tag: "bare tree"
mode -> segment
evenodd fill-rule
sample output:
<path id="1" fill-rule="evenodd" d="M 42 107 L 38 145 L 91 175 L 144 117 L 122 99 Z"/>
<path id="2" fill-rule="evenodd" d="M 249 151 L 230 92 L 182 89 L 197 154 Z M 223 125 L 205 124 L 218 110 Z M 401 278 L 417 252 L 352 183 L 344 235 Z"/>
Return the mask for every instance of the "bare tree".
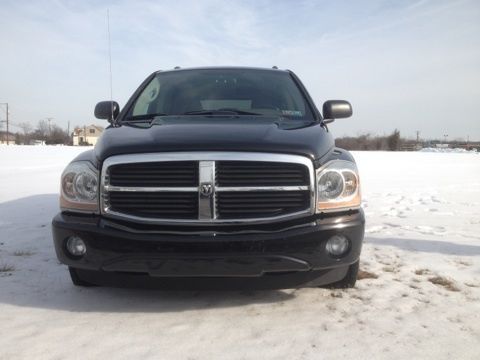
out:
<path id="1" fill-rule="evenodd" d="M 396 129 L 395 129 L 393 133 L 387 137 L 387 142 L 389 150 L 394 151 L 395 151 L 399 150 L 400 146 L 401 139 L 400 136 L 400 131 Z"/>
<path id="2" fill-rule="evenodd" d="M 46 141 L 49 135 L 49 125 L 47 121 L 43 119 L 38 121 L 37 126 L 35 130 L 35 137 L 39 139 L 39 140 L 43 140 Z"/>
<path id="3" fill-rule="evenodd" d="M 31 139 L 33 128 L 33 127 L 30 123 L 26 122 L 22 122 L 24 123 L 19 123 L 18 126 L 19 127 L 22 129 L 23 133 L 20 137 L 19 135 L 19 141 L 24 144 L 29 144 Z"/>
<path id="4" fill-rule="evenodd" d="M 391 135 L 387 136 L 376 136 L 368 133 L 364 134 L 360 134 L 355 137 L 348 137 L 336 138 L 335 141 L 336 146 L 349 150 L 387 150 L 396 151 L 400 149 L 402 144 L 405 140 L 400 137 L 400 133 L 396 128 Z"/>
<path id="5" fill-rule="evenodd" d="M 30 123 L 26 122 L 21 122 L 23 123 L 19 123 L 18 126 L 19 127 L 22 129 L 24 135 L 27 135 L 31 133 L 33 129 L 32 125 Z"/>
<path id="6" fill-rule="evenodd" d="M 49 134 L 47 137 L 46 143 L 49 144 L 69 144 L 70 140 L 68 133 L 57 125 L 53 124 L 50 128 L 49 130 Z"/>

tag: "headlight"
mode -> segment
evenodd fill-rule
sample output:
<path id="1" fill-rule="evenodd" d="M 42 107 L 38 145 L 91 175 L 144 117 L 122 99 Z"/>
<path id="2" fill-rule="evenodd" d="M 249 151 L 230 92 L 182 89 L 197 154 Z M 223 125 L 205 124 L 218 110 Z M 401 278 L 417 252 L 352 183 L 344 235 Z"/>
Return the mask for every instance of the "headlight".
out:
<path id="1" fill-rule="evenodd" d="M 353 162 L 341 160 L 335 160 L 328 163 L 322 167 L 316 170 L 316 213 L 335 210 L 346 210 L 360 207 L 361 202 L 360 187 L 358 173 L 356 166 Z"/>
<path id="2" fill-rule="evenodd" d="M 61 190 L 60 205 L 63 210 L 75 210 L 83 212 L 98 212 L 98 172 L 90 162 L 84 161 L 70 163 L 64 171 L 61 178 Z"/>

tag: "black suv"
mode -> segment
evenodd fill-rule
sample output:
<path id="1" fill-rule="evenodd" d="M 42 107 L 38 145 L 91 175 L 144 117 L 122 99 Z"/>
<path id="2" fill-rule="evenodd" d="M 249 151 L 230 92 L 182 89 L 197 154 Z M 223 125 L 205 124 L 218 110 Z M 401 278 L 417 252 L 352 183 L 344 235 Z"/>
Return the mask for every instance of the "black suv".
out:
<path id="1" fill-rule="evenodd" d="M 364 216 L 361 206 L 359 177 L 353 157 L 346 151 L 335 147 L 327 125 L 335 119 L 352 116 L 349 102 L 337 100 L 324 102 L 322 116 L 299 79 L 290 70 L 216 67 L 156 71 L 142 83 L 121 111 L 115 101 L 100 102 L 95 109 L 95 117 L 111 122 L 93 149 L 82 153 L 67 166 L 61 177 L 61 211 L 53 220 L 53 234 L 56 252 L 60 261 L 68 266 L 74 285 L 155 286 L 172 288 L 217 287 L 289 288 L 301 285 L 316 286 L 351 287 L 355 284 L 364 232 Z"/>

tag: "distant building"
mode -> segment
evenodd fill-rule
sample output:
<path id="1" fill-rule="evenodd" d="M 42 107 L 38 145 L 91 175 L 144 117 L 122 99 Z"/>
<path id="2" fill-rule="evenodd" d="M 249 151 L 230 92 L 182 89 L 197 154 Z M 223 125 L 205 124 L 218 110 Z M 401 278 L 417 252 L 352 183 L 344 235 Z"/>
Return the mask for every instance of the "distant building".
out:
<path id="1" fill-rule="evenodd" d="M 72 135 L 73 144 L 74 146 L 85 145 L 95 145 L 104 130 L 104 128 L 100 126 L 94 125 L 87 126 L 81 127 L 76 127 Z"/>
<path id="2" fill-rule="evenodd" d="M 8 133 L 4 131 L 0 131 L 0 144 L 4 144 L 13 145 L 15 144 L 15 135 L 11 133 Z"/>
<path id="3" fill-rule="evenodd" d="M 422 145 L 421 144 L 416 142 L 417 141 L 410 141 L 408 140 L 401 144 L 400 149 L 402 151 L 417 151 L 422 149 Z"/>

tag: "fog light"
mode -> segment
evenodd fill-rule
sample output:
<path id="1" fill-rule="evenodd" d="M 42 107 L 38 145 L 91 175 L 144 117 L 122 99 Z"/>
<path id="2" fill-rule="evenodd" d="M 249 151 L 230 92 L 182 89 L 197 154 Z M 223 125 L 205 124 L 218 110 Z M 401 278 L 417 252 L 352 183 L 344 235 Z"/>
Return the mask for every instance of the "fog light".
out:
<path id="1" fill-rule="evenodd" d="M 332 255 L 336 257 L 342 256 L 343 255 L 348 251 L 349 247 L 349 241 L 345 236 L 339 235 L 335 235 L 328 240 L 326 244 L 326 250 Z"/>
<path id="2" fill-rule="evenodd" d="M 71 255 L 77 256 L 81 256 L 85 254 L 86 252 L 86 246 L 85 242 L 79 237 L 77 236 L 73 236 L 68 238 L 66 245 L 66 247 L 68 251 Z"/>

